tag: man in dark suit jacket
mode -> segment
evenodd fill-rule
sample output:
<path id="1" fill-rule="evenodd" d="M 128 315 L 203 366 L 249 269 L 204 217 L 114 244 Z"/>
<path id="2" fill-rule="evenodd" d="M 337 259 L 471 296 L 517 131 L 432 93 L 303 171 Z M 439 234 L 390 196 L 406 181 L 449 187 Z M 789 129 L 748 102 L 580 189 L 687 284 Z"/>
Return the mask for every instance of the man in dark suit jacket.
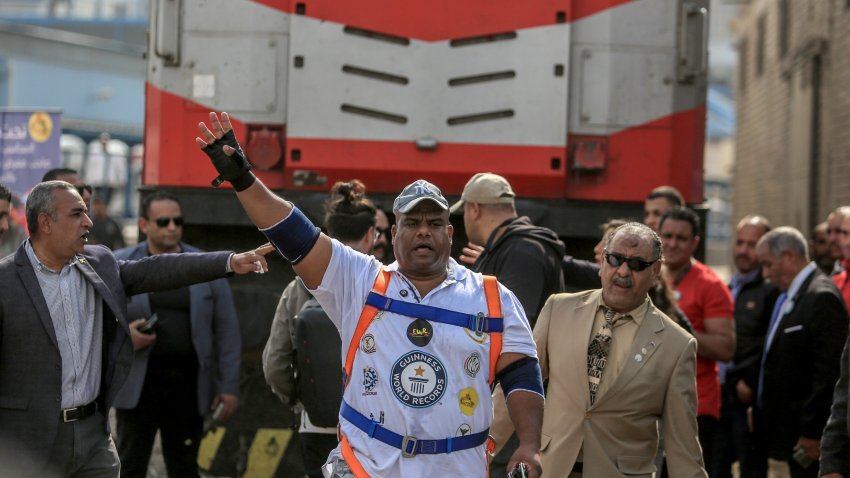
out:
<path id="1" fill-rule="evenodd" d="M 793 477 L 817 477 L 821 435 L 829 415 L 834 386 L 839 376 L 841 352 L 848 332 L 847 310 L 835 285 L 809 260 L 807 242 L 799 231 L 790 227 L 779 227 L 765 234 L 758 242 L 757 253 L 765 275 L 782 293 L 776 301 L 765 341 L 754 416 L 754 427 L 768 457 L 787 462 Z"/>
<path id="2" fill-rule="evenodd" d="M 223 277 L 227 272 L 242 273 L 257 270 L 256 261 L 265 262 L 261 252 L 164 255 L 137 261 L 116 261 L 106 247 L 85 245 L 91 222 L 84 202 L 74 187 L 62 181 L 48 181 L 35 187 L 28 197 L 26 215 L 31 237 L 14 254 L 0 260 L 0 427 L 0 469 L 5 476 L 118 476 L 118 457 L 109 434 L 106 413 L 129 372 L 133 357 L 126 310 L 126 297 L 138 293 L 177 287 Z"/>
<path id="3" fill-rule="evenodd" d="M 146 477 L 155 437 L 159 430 L 164 460 L 169 476 L 198 477 L 197 455 L 203 432 L 203 418 L 220 404 L 222 408 L 216 419 L 224 423 L 235 411 L 238 405 L 241 346 L 239 323 L 230 288 L 225 278 L 213 281 L 194 284 L 189 287 L 133 296 L 128 305 L 131 337 L 137 351 L 131 373 L 115 399 L 116 417 L 116 441 L 122 465 L 121 478 Z M 164 192 L 156 192 L 143 198 L 138 226 L 148 239 L 134 246 L 114 251 L 116 259 L 139 260 L 149 256 L 201 251 L 182 242 L 184 216 L 178 198 Z M 138 328 L 155 313 L 159 319 L 152 334 L 141 333 Z"/>

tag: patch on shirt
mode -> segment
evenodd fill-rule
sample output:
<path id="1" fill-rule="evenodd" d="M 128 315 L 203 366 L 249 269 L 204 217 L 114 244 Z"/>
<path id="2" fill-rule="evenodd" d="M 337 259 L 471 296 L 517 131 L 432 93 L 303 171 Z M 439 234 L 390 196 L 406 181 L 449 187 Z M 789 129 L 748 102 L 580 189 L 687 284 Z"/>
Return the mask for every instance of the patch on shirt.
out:
<path id="1" fill-rule="evenodd" d="M 458 428 L 456 432 L 455 436 L 460 437 L 468 435 L 471 433 L 471 426 L 465 423 L 462 423 Z"/>
<path id="2" fill-rule="evenodd" d="M 481 357 L 478 352 L 474 352 L 468 356 L 464 362 L 464 370 L 467 375 L 473 378 L 475 378 L 480 370 L 481 364 Z"/>
<path id="3" fill-rule="evenodd" d="M 376 352 L 376 345 L 374 336 L 371 334 L 365 334 L 361 340 L 360 349 L 365 353 L 370 354 Z"/>
<path id="4" fill-rule="evenodd" d="M 377 370 L 372 367 L 368 366 L 363 369 L 363 396 L 372 395 L 377 395 L 377 385 L 379 381 Z"/>
<path id="5" fill-rule="evenodd" d="M 431 406 L 441 399 L 446 389 L 446 375 L 445 366 L 435 357 L 422 351 L 412 351 L 404 355 L 396 361 L 392 368 L 392 390 L 397 399 L 408 406 L 415 408 L 423 408 Z"/>
<path id="6" fill-rule="evenodd" d="M 433 328 L 429 322 L 423 319 L 417 319 L 410 323 L 407 329 L 407 336 L 411 343 L 417 346 L 422 347 L 426 346 L 431 340 L 433 336 Z"/>
<path id="7" fill-rule="evenodd" d="M 473 387 L 468 387 L 461 390 L 458 395 L 458 400 L 460 409 L 463 414 L 468 416 L 472 416 L 479 402 L 479 398 L 476 391 Z"/>
<path id="8" fill-rule="evenodd" d="M 464 328 L 464 330 L 469 337 L 477 343 L 482 344 L 487 340 L 488 334 L 484 332 L 474 332 L 468 328 Z"/>
<path id="9" fill-rule="evenodd" d="M 370 421 L 376 422 L 377 423 L 383 425 L 384 423 L 385 414 L 384 411 L 380 411 L 377 420 L 376 418 L 374 414 L 375 413 L 370 413 L 369 416 Z"/>

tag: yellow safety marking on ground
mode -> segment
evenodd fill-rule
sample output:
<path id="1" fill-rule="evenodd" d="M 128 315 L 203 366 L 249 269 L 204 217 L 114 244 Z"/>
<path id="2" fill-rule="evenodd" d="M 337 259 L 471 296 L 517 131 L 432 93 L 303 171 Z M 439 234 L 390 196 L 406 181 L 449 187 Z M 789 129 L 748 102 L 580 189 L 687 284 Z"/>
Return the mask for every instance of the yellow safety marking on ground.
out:
<path id="1" fill-rule="evenodd" d="M 202 440 L 199 449 L 197 461 L 198 466 L 203 470 L 207 471 L 211 469 L 214 458 L 226 432 L 226 428 L 219 426 L 207 433 Z"/>
<path id="2" fill-rule="evenodd" d="M 258 429 L 248 454 L 248 466 L 243 478 L 272 478 L 274 475 L 294 432 L 290 429 L 271 429 L 261 428 Z"/>

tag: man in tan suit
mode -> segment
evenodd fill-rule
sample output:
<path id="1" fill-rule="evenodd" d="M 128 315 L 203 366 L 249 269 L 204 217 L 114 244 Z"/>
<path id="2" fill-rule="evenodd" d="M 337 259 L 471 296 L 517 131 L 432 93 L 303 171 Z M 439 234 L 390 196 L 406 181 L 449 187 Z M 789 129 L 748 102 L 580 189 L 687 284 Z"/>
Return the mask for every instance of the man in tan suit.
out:
<path id="1" fill-rule="evenodd" d="M 608 238 L 601 270 L 602 289 L 572 294 L 553 294 L 540 313 L 534 335 L 544 379 L 548 381 L 541 446 L 544 477 L 583 477 L 654 476 L 658 440 L 657 419 L 664 419 L 663 433 L 670 475 L 678 478 L 707 477 L 697 436 L 695 366 L 697 341 L 652 304 L 646 294 L 659 273 L 661 265 L 661 241 L 654 231 L 640 223 L 628 223 L 615 230 Z M 512 431 L 503 398 L 496 397 L 496 417 L 490 431 L 499 447 Z"/>

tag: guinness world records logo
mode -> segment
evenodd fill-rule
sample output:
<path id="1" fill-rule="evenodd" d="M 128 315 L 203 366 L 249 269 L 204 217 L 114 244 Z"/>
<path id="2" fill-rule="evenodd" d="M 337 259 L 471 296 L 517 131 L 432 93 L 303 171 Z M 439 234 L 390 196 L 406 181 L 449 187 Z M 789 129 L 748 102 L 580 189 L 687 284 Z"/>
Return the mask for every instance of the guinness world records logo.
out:
<path id="1" fill-rule="evenodd" d="M 446 390 L 446 371 L 439 359 L 427 353 L 419 351 L 411 351 L 400 357 L 392 366 L 391 383 L 392 392 L 398 400 L 408 406 L 415 408 L 423 408 L 430 407 L 441 399 Z"/>

